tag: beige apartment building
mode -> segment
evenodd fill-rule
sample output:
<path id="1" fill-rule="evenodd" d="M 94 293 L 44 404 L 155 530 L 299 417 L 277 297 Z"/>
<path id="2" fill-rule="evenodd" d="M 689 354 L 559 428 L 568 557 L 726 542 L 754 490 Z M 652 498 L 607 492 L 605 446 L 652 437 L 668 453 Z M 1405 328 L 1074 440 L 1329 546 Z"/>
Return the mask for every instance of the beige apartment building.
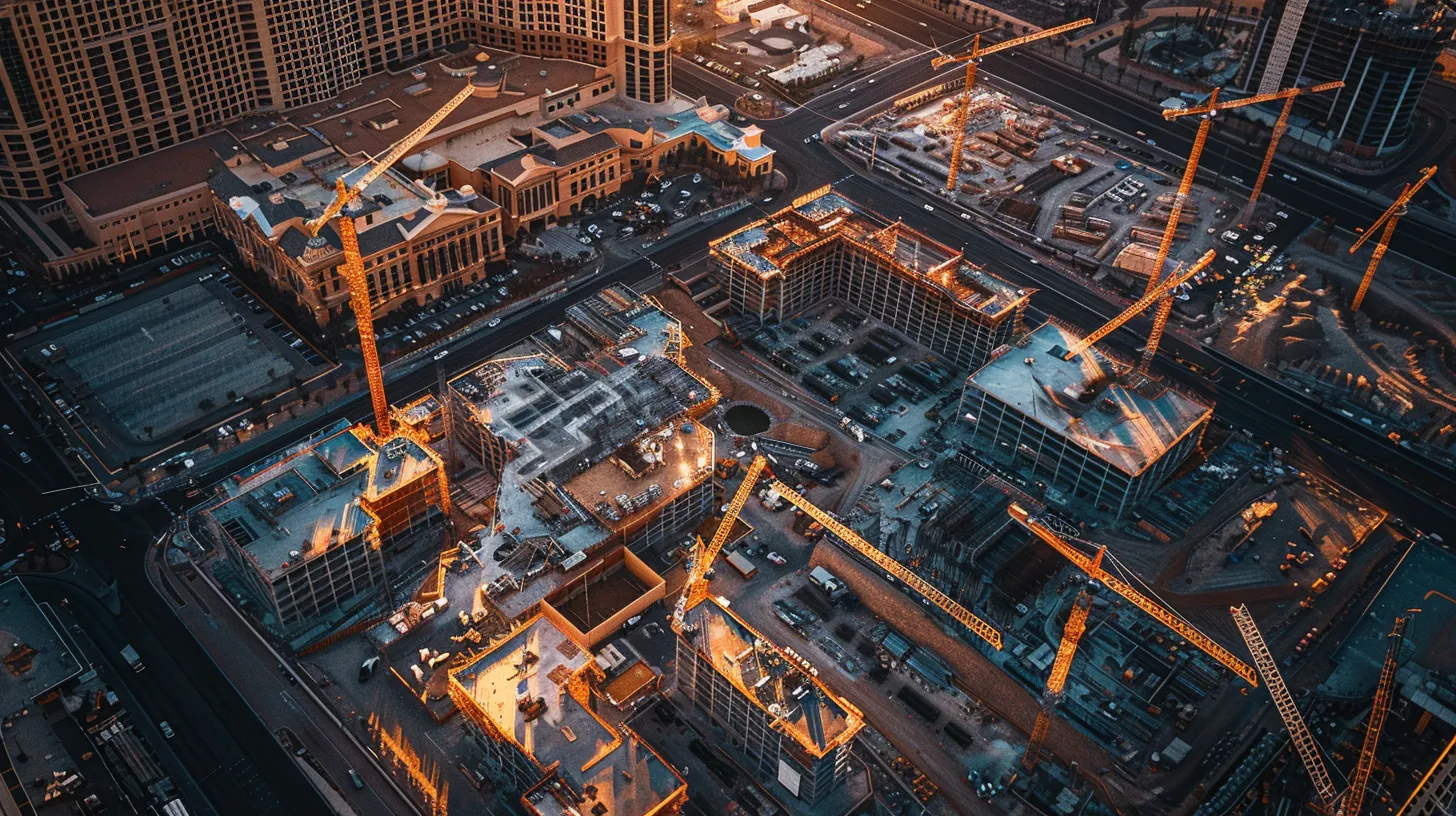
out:
<path id="1" fill-rule="evenodd" d="M 151 0 L 7 0 L 0 9 L 0 197 L 42 201 L 58 197 L 62 180 L 182 143 L 253 113 L 285 112 L 329 100 L 358 88 L 367 76 L 407 69 L 427 55 L 454 45 L 474 42 L 527 56 L 569 60 L 608 70 L 624 98 L 651 103 L 667 101 L 670 91 L 668 0 L 316 0 L 207 0 L 169 5 Z"/>

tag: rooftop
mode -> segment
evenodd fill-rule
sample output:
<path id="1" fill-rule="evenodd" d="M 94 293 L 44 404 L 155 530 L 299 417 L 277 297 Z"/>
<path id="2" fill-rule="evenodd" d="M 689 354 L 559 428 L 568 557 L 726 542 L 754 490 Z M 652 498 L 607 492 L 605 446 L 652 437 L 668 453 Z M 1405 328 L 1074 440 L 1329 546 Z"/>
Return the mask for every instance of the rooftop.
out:
<path id="1" fill-rule="evenodd" d="M 515 449 L 501 471 L 495 525 L 479 533 L 476 557 L 490 574 L 520 577 L 542 565 L 522 556 L 498 563 L 484 557 L 507 545 L 514 551 L 530 550 L 521 542 L 537 542 L 558 561 L 587 551 L 608 537 L 608 529 L 696 485 L 711 472 L 712 433 L 687 416 L 713 396 L 709 386 L 666 355 L 669 338 L 679 331 L 676 320 L 630 290 L 612 286 L 567 309 L 567 321 L 451 380 L 450 387 L 464 409 L 456 421 L 474 421 Z M 511 604 L 528 606 L 551 589 L 552 581 L 540 581 Z"/>
<path id="2" fill-rule="evenodd" d="M 843 242 L 858 252 L 882 259 L 889 268 L 924 288 L 955 301 L 960 306 L 992 317 L 1003 314 L 1029 298 L 1029 293 L 967 261 L 962 254 L 899 222 L 889 222 L 828 187 L 801 197 L 788 207 L 710 243 L 711 251 L 756 271 L 763 278 L 792 274 L 797 260 L 834 242 Z"/>
<path id="3" fill-rule="evenodd" d="M 725 152 L 733 152 L 746 160 L 756 161 L 770 155 L 775 151 L 758 141 L 763 129 L 755 125 L 740 127 L 729 122 L 729 109 L 723 105 L 710 105 L 652 119 L 652 125 L 656 132 L 658 142 L 668 142 L 690 134 L 696 134 L 711 143 L 718 149 Z"/>
<path id="4" fill-rule="evenodd" d="M 0 670 L 0 710 L 8 714 L 31 704 L 39 697 L 82 671 L 82 666 L 53 625 L 18 578 L 12 578 L 0 583 L 0 608 L 5 612 L 0 617 L 0 650 L 4 665 Z"/>
<path id="5" fill-rule="evenodd" d="M 1322 690 L 1338 696 L 1366 699 L 1373 693 L 1384 658 L 1394 620 L 1411 609 L 1421 609 L 1407 624 L 1400 679 L 1403 683 L 1416 668 L 1439 672 L 1448 677 L 1456 676 L 1456 654 L 1450 646 L 1456 639 L 1456 605 L 1429 593 L 1436 592 L 1456 599 L 1456 556 L 1427 541 L 1419 541 L 1412 544 L 1362 615 L 1335 655 L 1336 668 L 1326 680 Z M 1447 721 L 1456 726 L 1456 698 L 1444 700 Z M 1418 689 L 1423 684 L 1416 682 L 1405 693 Z M 1428 702 L 1422 707 L 1433 710 Z"/>
<path id="6" fill-rule="evenodd" d="M 529 99 L 559 93 L 609 75 L 606 69 L 569 60 L 531 57 L 475 46 L 465 52 L 424 63 L 405 72 L 374 74 L 335 99 L 291 111 L 281 119 L 320 135 L 347 154 L 378 156 L 433 115 L 466 82 L 474 83 L 478 92 L 440 122 L 422 146 L 426 147 L 475 130 Z M 248 120 L 233 129 L 245 139 L 260 134 L 278 123 L 280 118 Z M 469 59 L 475 55 L 484 55 L 485 60 Z"/>
<path id="7" fill-rule="evenodd" d="M 848 702 L 839 698 L 817 679 L 817 670 L 789 656 L 712 597 L 687 611 L 685 621 L 691 628 L 694 648 L 709 659 L 717 671 L 727 678 L 737 689 L 775 717 L 775 726 L 794 739 L 813 756 L 822 756 L 851 739 L 865 723 L 861 713 Z"/>
<path id="8" fill-rule="evenodd" d="M 242 144 L 227 131 L 220 131 L 183 142 L 164 149 L 67 179 L 64 183 L 84 204 L 88 214 L 96 218 L 203 183 L 207 180 L 209 170 L 242 150 Z"/>
<path id="9" fill-rule="evenodd" d="M 359 505 L 361 497 L 373 501 L 395 489 L 433 471 L 437 461 L 412 440 L 397 436 L 385 442 L 378 451 L 352 427 L 305 448 L 264 470 L 244 476 L 235 476 L 228 488 L 232 498 L 207 513 L 253 560 L 270 579 L 364 533 L 372 522 L 370 514 Z"/>
<path id="10" fill-rule="evenodd" d="M 501 643 L 453 674 L 451 679 L 478 710 L 464 709 L 467 716 L 484 716 L 486 729 L 515 743 L 543 769 L 559 763 L 556 772 L 576 794 L 591 794 L 585 801 L 603 804 L 608 814 L 645 814 L 685 787 L 685 783 L 661 757 L 626 728 L 615 728 L 601 719 L 569 690 L 574 677 L 595 670 L 591 654 L 546 618 L 538 615 Z M 547 800 L 550 796 L 531 803 L 543 813 L 558 813 Z"/>
<path id="11" fill-rule="evenodd" d="M 991 361 L 969 377 L 967 384 L 1015 408 L 1058 435 L 1126 473 L 1134 476 L 1156 461 L 1167 450 L 1210 417 L 1213 408 L 1152 381 L 1135 389 L 1118 379 L 1117 372 L 1128 367 L 1094 347 L 1070 360 L 1063 360 L 1066 349 L 1081 338 L 1054 323 L 1046 323 L 1026 336 L 1015 349 Z"/>

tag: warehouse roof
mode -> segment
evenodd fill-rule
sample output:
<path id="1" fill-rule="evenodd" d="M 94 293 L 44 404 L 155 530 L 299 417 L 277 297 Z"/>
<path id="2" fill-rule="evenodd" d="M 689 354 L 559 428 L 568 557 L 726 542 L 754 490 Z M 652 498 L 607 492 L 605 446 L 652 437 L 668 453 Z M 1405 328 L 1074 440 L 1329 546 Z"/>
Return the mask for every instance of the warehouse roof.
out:
<path id="1" fill-rule="evenodd" d="M 1016 349 L 991 361 L 969 377 L 967 384 L 1022 413 L 1060 437 L 1126 473 L 1134 476 L 1153 463 L 1179 440 L 1202 425 L 1212 415 L 1212 407 L 1152 381 L 1136 389 L 1124 383 L 1115 375 L 1127 367 L 1095 347 L 1066 361 L 1067 348 L 1081 338 L 1055 323 L 1046 323 L 1026 336 Z"/>

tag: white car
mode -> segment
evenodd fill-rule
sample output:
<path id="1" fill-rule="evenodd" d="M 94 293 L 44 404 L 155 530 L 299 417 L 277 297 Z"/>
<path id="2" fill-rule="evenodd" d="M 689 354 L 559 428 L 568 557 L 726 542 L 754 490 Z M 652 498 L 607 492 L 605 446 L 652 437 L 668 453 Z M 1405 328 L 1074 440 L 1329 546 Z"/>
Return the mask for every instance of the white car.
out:
<path id="1" fill-rule="evenodd" d="M 776 552 L 769 552 L 766 558 L 773 564 L 782 566 L 787 563 L 785 558 Z"/>
<path id="2" fill-rule="evenodd" d="M 1276 212 L 1276 217 L 1283 219 L 1289 219 L 1289 212 L 1281 211 Z"/>
<path id="3" fill-rule="evenodd" d="M 5 425 L 0 425 L 0 429 L 7 435 L 13 435 L 13 429 L 7 424 L 3 424 Z"/>
<path id="4" fill-rule="evenodd" d="M 812 139 L 808 137 L 803 138 L 803 143 L 808 144 L 812 143 Z"/>
<path id="5" fill-rule="evenodd" d="M 838 105 L 838 109 L 842 110 L 848 108 L 849 106 L 849 102 L 845 102 Z"/>
<path id="6" fill-rule="evenodd" d="M 449 355 L 450 351 L 447 349 L 439 352 L 435 354 L 433 358 L 435 361 L 439 361 L 443 359 Z"/>
<path id="7" fill-rule="evenodd" d="M 963 220 L 968 221 L 972 221 L 972 215 L 967 212 L 960 212 L 959 217 Z"/>
<path id="8" fill-rule="evenodd" d="M 934 212 L 934 207 L 929 204 L 924 204 L 923 209 L 928 212 Z"/>
<path id="9" fill-rule="evenodd" d="M 694 174 L 691 181 L 695 184 L 701 183 L 702 179 L 702 174 Z"/>
<path id="10" fill-rule="evenodd" d="M 1296 176 L 1286 173 L 1281 173 L 1281 177 L 1286 180 L 1292 182 L 1296 182 L 1299 180 Z"/>
<path id="11" fill-rule="evenodd" d="M 26 451 L 20 451 L 19 456 L 20 460 L 24 463 L 29 464 L 32 460 L 30 456 Z"/>
<path id="12" fill-rule="evenodd" d="M 664 191 L 671 188 L 673 183 L 671 179 L 665 179 L 660 183 L 659 191 Z"/>
<path id="13" fill-rule="evenodd" d="M 487 327 L 492 328 L 499 326 L 501 322 L 501 318 L 497 317 L 487 322 Z"/>
<path id="14" fill-rule="evenodd" d="M 167 721 L 161 721 L 158 725 L 160 731 L 166 739 L 170 739 L 174 737 L 175 733 L 173 729 Z"/>

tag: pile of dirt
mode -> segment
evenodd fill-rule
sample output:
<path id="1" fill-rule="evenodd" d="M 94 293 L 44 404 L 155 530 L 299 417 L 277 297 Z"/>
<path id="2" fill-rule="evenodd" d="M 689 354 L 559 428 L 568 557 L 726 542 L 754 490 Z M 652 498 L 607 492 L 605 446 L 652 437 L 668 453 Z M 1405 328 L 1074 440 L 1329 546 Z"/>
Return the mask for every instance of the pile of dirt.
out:
<path id="1" fill-rule="evenodd" d="M 1276 350 L 1277 360 L 1287 363 L 1302 363 L 1316 358 L 1325 350 L 1325 331 L 1318 321 L 1308 310 L 1307 302 L 1303 310 L 1296 309 L 1279 329 L 1279 344 Z"/>
<path id="2" fill-rule="evenodd" d="M 665 286 L 654 295 L 668 312 L 680 321 L 688 338 L 696 345 L 704 345 L 717 338 L 721 333 L 719 325 L 705 315 L 688 294 L 674 286 Z"/>

